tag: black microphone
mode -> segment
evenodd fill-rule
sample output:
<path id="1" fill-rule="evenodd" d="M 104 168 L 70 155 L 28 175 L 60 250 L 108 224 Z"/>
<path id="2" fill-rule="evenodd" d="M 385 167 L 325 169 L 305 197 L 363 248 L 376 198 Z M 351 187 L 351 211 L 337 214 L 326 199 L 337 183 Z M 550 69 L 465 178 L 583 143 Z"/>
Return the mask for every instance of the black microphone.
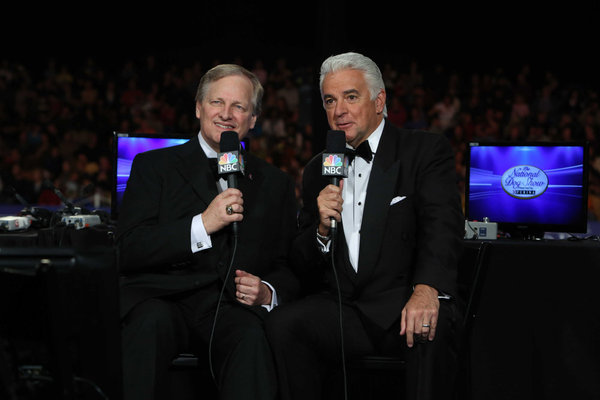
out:
<path id="1" fill-rule="evenodd" d="M 243 156 L 240 145 L 240 141 L 237 133 L 233 131 L 225 131 L 221 133 L 220 144 L 220 151 L 217 155 L 218 171 L 217 169 L 218 174 L 223 176 L 227 180 L 228 188 L 237 188 L 238 185 L 237 180 L 239 174 L 244 175 L 244 163 Z M 237 236 L 238 230 L 238 223 L 233 221 L 232 226 L 233 233 Z"/>
<path id="2" fill-rule="evenodd" d="M 329 129 L 326 140 L 326 149 L 322 156 L 322 176 L 329 176 L 333 185 L 339 186 L 340 178 L 344 178 L 347 177 L 347 166 L 345 162 L 345 158 L 346 140 L 344 131 L 330 130 Z M 337 226 L 335 218 L 331 217 L 331 225 L 332 235 L 335 235 Z"/>
<path id="3" fill-rule="evenodd" d="M 52 216 L 52 212 L 48 210 L 41 208 L 32 206 L 28 203 L 26 199 L 21 196 L 13 186 L 8 187 L 9 194 L 10 192 L 24 208 L 19 212 L 19 216 L 25 216 L 29 215 L 31 218 L 31 225 L 35 228 L 45 228 L 49 226 Z"/>
<path id="4" fill-rule="evenodd" d="M 69 201 L 59 189 L 55 187 L 53 183 L 49 180 L 45 179 L 42 184 L 42 187 L 49 190 L 53 191 L 59 198 L 66 208 L 66 212 L 69 213 L 74 213 L 75 209 L 73 203 Z"/>
<path id="5" fill-rule="evenodd" d="M 21 205 L 28 209 L 30 208 L 30 204 L 21 196 L 13 186 L 9 186 L 8 189 L 9 193 L 11 193 Z"/>

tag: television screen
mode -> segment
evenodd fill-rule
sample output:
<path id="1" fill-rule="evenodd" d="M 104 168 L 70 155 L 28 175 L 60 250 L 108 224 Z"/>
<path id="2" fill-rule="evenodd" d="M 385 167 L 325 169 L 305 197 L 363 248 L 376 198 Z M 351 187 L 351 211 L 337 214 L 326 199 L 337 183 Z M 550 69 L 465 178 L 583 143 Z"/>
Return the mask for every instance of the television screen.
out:
<path id="1" fill-rule="evenodd" d="M 513 234 L 520 233 L 541 235 L 545 232 L 587 232 L 587 208 L 588 156 L 586 143 L 503 143 L 471 142 L 468 147 L 465 198 L 465 215 L 469 221 L 481 221 L 488 217 L 490 222 L 498 222 L 498 229 Z"/>
<path id="2" fill-rule="evenodd" d="M 139 153 L 155 149 L 177 145 L 187 142 L 190 138 L 190 135 L 168 135 L 128 133 L 119 133 L 115 132 L 113 136 L 113 181 L 111 205 L 111 217 L 116 220 L 118 217 L 118 210 L 126 187 L 134 157 Z"/>

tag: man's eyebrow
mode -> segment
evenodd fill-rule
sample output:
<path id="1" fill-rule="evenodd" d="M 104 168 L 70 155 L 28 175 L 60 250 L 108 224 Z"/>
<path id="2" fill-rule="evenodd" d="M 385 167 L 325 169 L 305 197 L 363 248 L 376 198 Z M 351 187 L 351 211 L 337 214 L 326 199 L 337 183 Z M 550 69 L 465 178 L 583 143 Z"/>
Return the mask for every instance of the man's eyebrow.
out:
<path id="1" fill-rule="evenodd" d="M 353 94 L 359 94 L 359 91 L 356 89 L 349 89 L 343 92 L 344 95 Z M 326 92 L 323 96 L 323 98 L 335 97 L 331 94 L 328 94 Z"/>

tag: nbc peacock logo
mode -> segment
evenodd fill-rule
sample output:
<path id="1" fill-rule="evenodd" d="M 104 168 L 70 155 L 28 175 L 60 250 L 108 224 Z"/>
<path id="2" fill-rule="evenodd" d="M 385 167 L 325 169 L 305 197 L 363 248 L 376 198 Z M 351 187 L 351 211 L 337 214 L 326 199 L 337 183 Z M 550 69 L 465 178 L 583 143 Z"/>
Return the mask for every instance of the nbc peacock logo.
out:
<path id="1" fill-rule="evenodd" d="M 330 155 L 326 157 L 323 163 L 323 166 L 328 167 L 338 167 L 342 166 L 342 161 L 340 157 L 338 155 L 334 154 L 330 154 Z"/>
<path id="2" fill-rule="evenodd" d="M 219 160 L 219 165 L 233 164 L 238 162 L 237 156 L 235 154 L 231 153 L 226 153 L 222 155 Z"/>

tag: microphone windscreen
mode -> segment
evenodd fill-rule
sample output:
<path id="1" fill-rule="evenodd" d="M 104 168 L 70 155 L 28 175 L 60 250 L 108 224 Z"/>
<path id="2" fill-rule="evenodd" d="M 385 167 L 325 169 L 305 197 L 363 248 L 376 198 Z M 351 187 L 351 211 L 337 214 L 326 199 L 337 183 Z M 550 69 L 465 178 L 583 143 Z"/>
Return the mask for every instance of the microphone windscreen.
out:
<path id="1" fill-rule="evenodd" d="M 233 131 L 225 131 L 221 133 L 220 146 L 220 152 L 224 152 L 237 151 L 239 150 L 240 143 L 239 138 L 237 133 Z"/>
<path id="2" fill-rule="evenodd" d="M 329 130 L 327 135 L 326 142 L 326 153 L 345 153 L 346 143 L 345 132 L 338 130 Z"/>

